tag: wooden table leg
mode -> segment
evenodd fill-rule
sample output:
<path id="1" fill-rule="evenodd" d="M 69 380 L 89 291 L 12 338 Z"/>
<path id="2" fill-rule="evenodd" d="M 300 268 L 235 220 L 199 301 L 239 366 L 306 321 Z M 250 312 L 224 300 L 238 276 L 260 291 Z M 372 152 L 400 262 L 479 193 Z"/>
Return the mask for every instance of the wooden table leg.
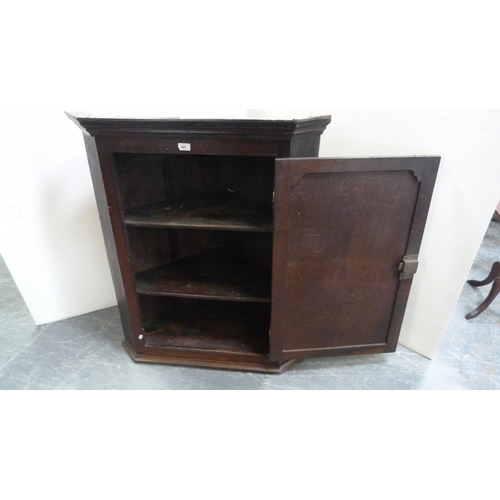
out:
<path id="1" fill-rule="evenodd" d="M 500 278 L 496 278 L 493 283 L 492 287 L 489 294 L 482 304 L 476 308 L 476 309 L 465 316 L 467 320 L 472 319 L 480 315 L 493 301 L 500 293 Z"/>
<path id="2" fill-rule="evenodd" d="M 472 280 L 468 280 L 467 283 L 474 287 L 484 286 L 493 282 L 495 278 L 500 278 L 500 262 L 495 262 L 492 266 L 491 270 L 487 278 L 481 281 Z"/>

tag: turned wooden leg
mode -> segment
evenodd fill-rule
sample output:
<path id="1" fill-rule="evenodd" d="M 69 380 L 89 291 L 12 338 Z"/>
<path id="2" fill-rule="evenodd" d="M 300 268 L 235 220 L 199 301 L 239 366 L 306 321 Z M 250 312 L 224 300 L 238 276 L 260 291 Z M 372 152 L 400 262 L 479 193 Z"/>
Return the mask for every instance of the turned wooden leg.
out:
<path id="1" fill-rule="evenodd" d="M 469 280 L 466 282 L 475 287 L 482 286 L 492 283 L 495 279 L 500 277 L 500 262 L 495 262 L 492 267 L 490 272 L 488 276 L 485 280 L 479 281 L 473 280 Z"/>
<path id="2" fill-rule="evenodd" d="M 469 320 L 474 318 L 480 315 L 493 301 L 500 293 L 500 277 L 498 277 L 493 280 L 493 284 L 489 294 L 482 304 L 464 317 Z"/>

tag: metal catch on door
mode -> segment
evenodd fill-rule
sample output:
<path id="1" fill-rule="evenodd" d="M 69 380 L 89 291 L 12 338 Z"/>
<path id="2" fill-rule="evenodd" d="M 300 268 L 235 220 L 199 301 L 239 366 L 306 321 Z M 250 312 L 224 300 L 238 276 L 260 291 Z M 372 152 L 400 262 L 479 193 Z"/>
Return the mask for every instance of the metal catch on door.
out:
<path id="1" fill-rule="evenodd" d="M 400 276 L 400 280 L 413 278 L 417 270 L 419 262 L 418 261 L 418 255 L 408 255 L 403 258 L 403 262 L 400 263 L 398 270 L 401 271 Z"/>

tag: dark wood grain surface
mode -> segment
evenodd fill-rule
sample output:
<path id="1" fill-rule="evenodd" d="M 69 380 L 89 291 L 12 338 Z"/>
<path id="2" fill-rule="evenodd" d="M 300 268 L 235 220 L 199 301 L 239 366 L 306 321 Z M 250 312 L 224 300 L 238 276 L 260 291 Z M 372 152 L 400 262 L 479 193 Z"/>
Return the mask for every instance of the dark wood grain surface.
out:
<path id="1" fill-rule="evenodd" d="M 274 263 L 273 268 L 273 351 L 281 358 L 322 356 L 373 350 L 377 352 L 394 350 L 411 284 L 411 278 L 402 284 L 399 269 L 411 242 L 413 251 L 418 251 L 423 233 L 423 214 L 427 214 L 429 198 L 420 194 L 429 190 L 428 182 L 432 182 L 436 174 L 435 161 L 430 162 L 425 158 L 400 158 L 283 160 L 277 168 Z"/>
<path id="2" fill-rule="evenodd" d="M 218 190 L 204 193 L 197 193 L 153 203 L 130 209 L 125 212 L 125 221 L 127 225 L 154 227 L 190 228 L 271 232 L 273 228 L 272 208 L 256 202 L 229 191 Z"/>
<path id="3" fill-rule="evenodd" d="M 223 351 L 247 353 L 267 353 L 269 349 L 269 332 L 270 308 L 269 304 L 239 303 L 228 303 L 224 301 L 183 301 L 175 304 L 168 313 L 153 319 L 145 324 L 146 338 L 146 345 L 152 347 L 172 347 L 190 349 L 203 349 L 215 351 Z"/>
<path id="4" fill-rule="evenodd" d="M 139 273 L 136 277 L 138 293 L 153 295 L 180 296 L 196 298 L 208 298 L 233 301 L 271 302 L 271 275 L 252 263 L 237 255 L 229 249 L 223 248 L 216 248 Z"/>

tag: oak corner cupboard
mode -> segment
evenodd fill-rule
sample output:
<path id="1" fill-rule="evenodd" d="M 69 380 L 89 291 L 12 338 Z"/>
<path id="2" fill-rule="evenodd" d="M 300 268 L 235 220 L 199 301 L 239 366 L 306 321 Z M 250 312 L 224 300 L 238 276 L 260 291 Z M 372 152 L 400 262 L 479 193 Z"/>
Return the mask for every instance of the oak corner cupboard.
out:
<path id="1" fill-rule="evenodd" d="M 395 351 L 412 280 L 418 264 L 418 254 L 438 168 L 440 157 L 366 158 L 354 159 L 318 158 L 321 135 L 330 122 L 330 115 L 298 120 L 137 119 L 101 118 L 67 113 L 82 129 L 125 337 L 123 345 L 134 361 L 280 373 L 303 358 Z"/>

